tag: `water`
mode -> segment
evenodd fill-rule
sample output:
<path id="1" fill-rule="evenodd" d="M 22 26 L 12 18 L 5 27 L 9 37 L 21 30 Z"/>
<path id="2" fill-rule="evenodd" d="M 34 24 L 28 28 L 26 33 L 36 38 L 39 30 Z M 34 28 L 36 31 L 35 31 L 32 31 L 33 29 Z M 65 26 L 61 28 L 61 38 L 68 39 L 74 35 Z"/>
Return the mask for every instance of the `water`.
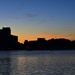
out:
<path id="1" fill-rule="evenodd" d="M 9 52 L 11 51 L 4 52 L 6 51 L 1 51 L 0 54 L 0 75 L 75 75 L 75 51 L 43 51 L 45 52 L 41 51 L 39 52 L 37 51 L 28 51 L 30 52 L 24 51 L 13 51 Z"/>

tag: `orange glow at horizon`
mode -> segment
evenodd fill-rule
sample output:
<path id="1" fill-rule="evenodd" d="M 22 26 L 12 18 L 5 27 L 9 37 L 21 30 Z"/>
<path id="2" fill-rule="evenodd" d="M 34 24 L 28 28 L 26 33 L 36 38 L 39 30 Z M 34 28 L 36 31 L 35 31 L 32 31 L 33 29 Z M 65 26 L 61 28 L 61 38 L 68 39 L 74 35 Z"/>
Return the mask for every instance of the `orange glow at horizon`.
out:
<path id="1" fill-rule="evenodd" d="M 37 35 L 29 36 L 23 37 L 19 37 L 18 35 L 18 41 L 22 43 L 24 43 L 25 40 L 31 41 L 32 40 L 37 40 L 37 38 L 45 38 L 47 40 L 52 38 L 56 38 L 54 39 L 59 38 L 63 38 L 73 40 L 75 39 L 75 35 L 73 34 L 68 34 L 62 35 L 58 34 L 60 35 L 56 35 L 44 34 L 41 34 Z"/>

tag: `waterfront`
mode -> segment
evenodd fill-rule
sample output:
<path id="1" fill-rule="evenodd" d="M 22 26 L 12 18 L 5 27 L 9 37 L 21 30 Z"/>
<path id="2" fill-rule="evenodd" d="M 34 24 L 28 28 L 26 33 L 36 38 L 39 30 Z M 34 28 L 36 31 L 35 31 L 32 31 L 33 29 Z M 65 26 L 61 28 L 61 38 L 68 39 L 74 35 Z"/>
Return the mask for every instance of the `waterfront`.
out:
<path id="1" fill-rule="evenodd" d="M 0 54 L 0 75 L 74 75 L 75 73 L 75 51 L 38 51 L 40 52 L 36 51 L 1 51 Z"/>

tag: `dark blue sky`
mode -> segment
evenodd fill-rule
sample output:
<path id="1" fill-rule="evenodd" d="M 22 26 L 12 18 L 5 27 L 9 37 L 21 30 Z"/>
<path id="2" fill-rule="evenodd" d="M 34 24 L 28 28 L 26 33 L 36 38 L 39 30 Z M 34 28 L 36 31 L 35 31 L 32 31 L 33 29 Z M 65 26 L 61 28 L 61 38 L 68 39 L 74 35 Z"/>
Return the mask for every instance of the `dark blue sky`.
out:
<path id="1" fill-rule="evenodd" d="M 7 26 L 11 27 L 12 31 L 12 34 L 15 34 L 19 36 L 19 41 L 23 42 L 25 40 L 23 39 L 33 40 L 37 39 L 39 37 L 43 37 L 47 39 L 52 38 L 62 38 L 75 39 L 75 0 L 0 0 L 0 27 Z"/>

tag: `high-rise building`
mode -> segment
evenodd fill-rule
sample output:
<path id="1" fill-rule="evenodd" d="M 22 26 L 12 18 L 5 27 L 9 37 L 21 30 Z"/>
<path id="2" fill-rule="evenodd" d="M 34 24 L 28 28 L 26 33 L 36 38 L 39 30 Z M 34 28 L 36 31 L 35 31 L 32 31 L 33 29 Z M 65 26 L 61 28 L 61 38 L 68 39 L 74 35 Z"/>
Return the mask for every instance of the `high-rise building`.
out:
<path id="1" fill-rule="evenodd" d="M 4 48 L 9 49 L 11 49 L 15 47 L 16 47 L 16 46 L 18 42 L 18 36 L 12 35 L 11 36 L 11 31 L 10 27 L 2 27 L 4 28 L 0 29 L 0 48 L 2 49 L 6 49 Z"/>

